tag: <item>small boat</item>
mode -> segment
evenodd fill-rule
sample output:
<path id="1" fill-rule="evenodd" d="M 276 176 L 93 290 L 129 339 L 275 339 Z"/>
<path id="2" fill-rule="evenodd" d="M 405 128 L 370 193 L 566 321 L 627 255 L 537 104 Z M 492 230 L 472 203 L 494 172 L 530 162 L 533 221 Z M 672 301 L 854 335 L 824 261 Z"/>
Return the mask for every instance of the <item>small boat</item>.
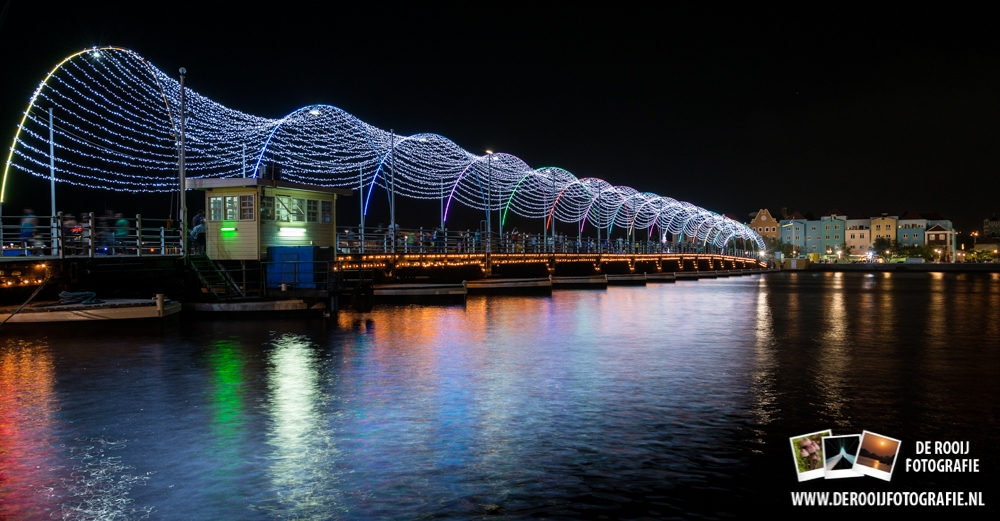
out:
<path id="1" fill-rule="evenodd" d="M 21 323 L 72 322 L 161 318 L 178 313 L 181 309 L 181 303 L 164 298 L 152 299 L 108 299 L 95 303 L 83 303 L 61 304 L 57 302 L 40 302 L 29 305 L 17 311 L 18 306 L 9 306 L 0 308 L 0 322 Z"/>

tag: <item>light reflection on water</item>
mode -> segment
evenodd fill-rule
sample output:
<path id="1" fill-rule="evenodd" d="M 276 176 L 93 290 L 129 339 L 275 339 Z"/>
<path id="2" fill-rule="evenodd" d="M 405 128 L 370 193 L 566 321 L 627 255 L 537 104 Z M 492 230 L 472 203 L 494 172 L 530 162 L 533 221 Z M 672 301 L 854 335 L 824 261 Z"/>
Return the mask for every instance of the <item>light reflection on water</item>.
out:
<path id="1" fill-rule="evenodd" d="M 824 282 L 827 287 L 827 297 L 822 308 L 823 322 L 817 333 L 820 351 L 814 369 L 824 397 L 822 405 L 833 418 L 837 427 L 844 427 L 850 424 L 849 419 L 844 417 L 843 410 L 847 400 L 847 372 L 853 370 L 849 347 L 847 343 L 847 332 L 850 325 L 846 311 L 843 280 L 844 273 L 824 273 Z"/>
<path id="2" fill-rule="evenodd" d="M 59 406 L 54 394 L 55 374 L 52 355 L 45 342 L 27 342 L 6 338 L 0 353 L 0 519 L 44 518 L 54 510 L 49 498 L 53 494 L 47 490 L 38 494 L 39 485 L 53 482 L 53 472 L 49 467 L 54 459 L 56 440 L 53 431 L 56 421 L 53 417 Z"/>
<path id="3" fill-rule="evenodd" d="M 479 297 L 459 306 L 385 307 L 368 314 L 342 313 L 334 320 L 265 319 L 185 322 L 183 328 L 98 337 L 30 332 L 0 349 L 0 473 L 0 517 L 39 519 L 81 502 L 59 481 L 68 477 L 83 441 L 118 458 L 116 486 L 133 501 L 115 513 L 121 518 L 191 519 L 356 519 L 469 518 L 502 514 L 509 518 L 724 517 L 759 508 L 786 509 L 787 492 L 797 485 L 787 447 L 789 436 L 833 427 L 836 434 L 871 430 L 904 439 L 970 439 L 984 461 L 997 462 L 990 440 L 997 432 L 997 344 L 981 342 L 983 332 L 996 332 L 1000 280 L 988 277 L 834 274 L 804 272 L 580 292 L 556 292 L 551 298 Z"/>
<path id="4" fill-rule="evenodd" d="M 271 483 L 270 494 L 276 499 L 253 506 L 278 517 L 290 519 L 321 519 L 333 517 L 345 511 L 341 497 L 341 452 L 338 446 L 340 436 L 339 429 L 332 428 L 339 414 L 331 399 L 329 386 L 321 384 L 320 352 L 309 338 L 301 335 L 285 334 L 274 339 L 268 352 L 269 368 L 267 375 L 268 396 L 266 402 L 269 424 L 267 431 L 268 457 L 267 474 Z"/>

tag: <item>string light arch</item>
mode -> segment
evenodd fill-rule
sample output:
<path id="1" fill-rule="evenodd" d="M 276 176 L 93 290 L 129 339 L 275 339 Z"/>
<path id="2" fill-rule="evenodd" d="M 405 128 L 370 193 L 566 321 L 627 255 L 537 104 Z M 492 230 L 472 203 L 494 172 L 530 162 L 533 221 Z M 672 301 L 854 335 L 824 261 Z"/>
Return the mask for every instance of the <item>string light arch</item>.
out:
<path id="1" fill-rule="evenodd" d="M 721 246 L 737 240 L 763 250 L 764 240 L 748 226 L 691 204 L 595 178 L 580 179 L 561 167 L 533 168 L 511 153 L 473 154 L 442 135 L 427 133 L 401 137 L 366 123 L 342 109 L 324 104 L 306 106 L 278 119 L 259 117 L 223 106 L 186 87 L 186 114 L 180 114 L 180 83 L 128 48 L 108 46 L 82 50 L 63 59 L 45 76 L 31 96 L 11 144 L 0 187 L 0 205 L 7 198 L 6 182 L 12 171 L 48 178 L 50 174 L 47 108 L 52 106 L 56 180 L 63 183 L 128 192 L 176 192 L 180 118 L 185 117 L 185 164 L 188 177 L 256 177 L 262 165 L 281 168 L 282 179 L 315 186 L 360 188 L 366 214 L 372 192 L 389 189 L 388 170 L 395 194 L 414 199 L 438 199 L 448 193 L 443 219 L 454 201 L 478 211 L 498 211 L 501 224 L 511 212 L 520 216 L 576 224 L 582 232 L 587 223 L 610 232 L 617 226 L 631 234 L 638 230 L 658 231 L 662 241 L 671 233 L 683 240 Z"/>

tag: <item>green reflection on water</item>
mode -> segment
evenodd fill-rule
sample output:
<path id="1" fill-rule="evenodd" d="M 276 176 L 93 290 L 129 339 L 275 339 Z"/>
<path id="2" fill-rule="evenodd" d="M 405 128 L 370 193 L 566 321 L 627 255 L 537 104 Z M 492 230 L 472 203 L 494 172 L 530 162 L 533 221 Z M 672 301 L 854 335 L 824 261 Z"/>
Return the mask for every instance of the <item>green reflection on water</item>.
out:
<path id="1" fill-rule="evenodd" d="M 245 362 L 238 342 L 224 339 L 214 342 L 208 355 L 208 363 L 212 373 L 212 385 L 210 409 L 212 414 L 211 430 L 214 436 L 213 456 L 219 464 L 214 473 L 232 478 L 238 475 L 245 459 L 242 449 L 246 434 L 244 410 L 244 370 Z"/>

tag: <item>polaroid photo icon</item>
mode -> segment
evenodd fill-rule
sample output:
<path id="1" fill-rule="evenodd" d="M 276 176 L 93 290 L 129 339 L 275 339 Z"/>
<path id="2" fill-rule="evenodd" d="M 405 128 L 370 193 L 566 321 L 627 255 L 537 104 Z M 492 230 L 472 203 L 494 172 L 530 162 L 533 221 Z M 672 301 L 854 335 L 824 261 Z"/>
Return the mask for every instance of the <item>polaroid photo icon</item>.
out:
<path id="1" fill-rule="evenodd" d="M 856 472 L 888 481 L 890 481 L 892 473 L 895 467 L 895 461 L 902 441 L 863 430 L 859 454 L 852 469 Z"/>
<path id="2" fill-rule="evenodd" d="M 794 461 L 795 461 L 798 480 L 800 482 L 824 477 L 824 472 L 822 456 L 822 438 L 833 435 L 831 430 L 825 430 L 790 438 Z"/>
<path id="3" fill-rule="evenodd" d="M 854 471 L 855 462 L 859 452 L 861 435 L 846 435 L 842 436 L 830 436 L 823 439 L 824 478 L 833 479 L 855 477 L 859 477 L 863 474 Z"/>

